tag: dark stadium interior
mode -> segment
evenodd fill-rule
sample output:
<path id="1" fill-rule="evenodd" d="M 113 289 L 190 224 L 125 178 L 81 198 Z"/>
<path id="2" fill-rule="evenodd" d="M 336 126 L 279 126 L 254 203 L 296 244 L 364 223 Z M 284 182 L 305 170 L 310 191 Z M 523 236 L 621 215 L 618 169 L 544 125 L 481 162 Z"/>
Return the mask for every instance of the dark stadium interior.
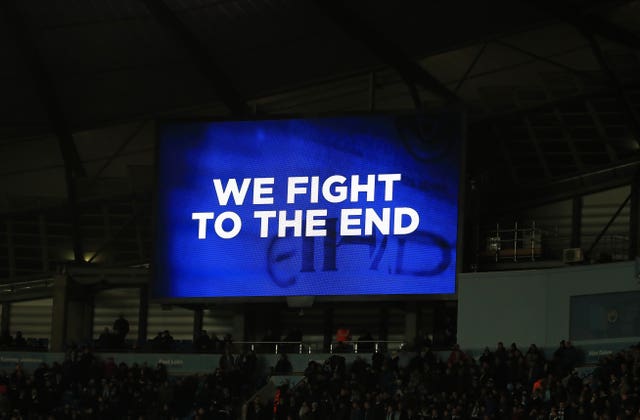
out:
<path id="1" fill-rule="evenodd" d="M 640 419 L 640 168 L 640 0 L 386 2 L 355 0 L 127 0 L 83 1 L 5 0 L 0 2 L 0 269 L 0 418 L 303 419 Z M 435 115 L 442 111 L 464 115 L 464 150 L 461 168 L 456 294 L 240 297 L 155 300 L 152 296 L 155 243 L 157 138 L 162 121 L 231 121 L 352 115 Z"/>

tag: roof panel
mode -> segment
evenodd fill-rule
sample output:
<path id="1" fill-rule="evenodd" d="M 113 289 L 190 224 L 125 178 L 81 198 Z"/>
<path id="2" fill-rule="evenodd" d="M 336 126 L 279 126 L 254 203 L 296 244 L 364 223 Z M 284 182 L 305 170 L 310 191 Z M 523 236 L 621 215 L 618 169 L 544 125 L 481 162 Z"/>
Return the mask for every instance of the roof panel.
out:
<path id="1" fill-rule="evenodd" d="M 488 2 L 472 2 L 461 0 L 412 2 L 409 8 L 406 2 L 386 2 L 365 0 L 348 0 L 349 8 L 355 11 L 392 41 L 414 55 L 424 56 L 480 42 L 502 34 L 534 27 L 547 20 L 537 9 L 527 2 L 521 1 L 499 0 Z"/>
<path id="2" fill-rule="evenodd" d="M 67 79 L 59 83 L 60 91 L 65 93 L 62 99 L 63 108 L 75 110 L 68 116 L 74 126 L 87 127 L 94 121 L 105 123 L 150 116 L 172 110 L 209 102 L 214 95 L 208 83 L 193 73 L 179 65 L 165 66 L 153 69 L 143 68 L 120 73 L 104 73 L 79 80 L 75 79 Z M 85 105 L 81 110 L 75 106 L 80 103 Z"/>
<path id="3" fill-rule="evenodd" d="M 45 29 L 76 26 L 81 26 L 102 23 L 114 22 L 144 16 L 148 14 L 144 4 L 138 1 L 122 0 L 51 0 L 47 1 L 39 0 L 20 0 L 19 4 L 20 10 L 27 18 L 31 26 L 35 29 Z"/>
<path id="4" fill-rule="evenodd" d="M 44 31 L 38 39 L 40 51 L 50 67 L 49 71 L 56 77 L 63 78 L 79 74 L 101 73 L 130 67 L 155 65 L 161 67 L 168 61 L 183 60 L 186 64 L 190 63 L 186 54 L 165 32 L 157 23 L 150 19 L 121 21 L 88 25 L 68 27 Z"/>

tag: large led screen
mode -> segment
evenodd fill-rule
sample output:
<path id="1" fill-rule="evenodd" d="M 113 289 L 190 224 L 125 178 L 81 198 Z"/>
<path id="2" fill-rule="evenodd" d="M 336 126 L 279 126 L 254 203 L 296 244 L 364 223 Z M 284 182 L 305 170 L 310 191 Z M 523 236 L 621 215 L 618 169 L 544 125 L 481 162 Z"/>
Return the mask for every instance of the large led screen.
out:
<path id="1" fill-rule="evenodd" d="M 223 122 L 167 122 L 159 125 L 157 160 L 157 198 L 153 296 L 158 299 L 225 297 L 446 294 L 455 292 L 456 253 L 462 122 L 459 113 L 432 115 L 370 116 Z"/>

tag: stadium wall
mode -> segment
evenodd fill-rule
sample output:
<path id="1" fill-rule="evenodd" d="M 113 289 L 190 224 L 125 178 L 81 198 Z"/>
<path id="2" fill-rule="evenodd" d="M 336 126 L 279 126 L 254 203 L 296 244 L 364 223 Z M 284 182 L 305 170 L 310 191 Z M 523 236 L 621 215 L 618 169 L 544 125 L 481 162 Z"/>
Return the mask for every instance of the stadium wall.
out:
<path id="1" fill-rule="evenodd" d="M 639 292 L 640 288 L 635 261 L 628 262 L 538 270 L 477 273 L 464 273 L 459 275 L 458 292 L 458 341 L 464 349 L 481 349 L 488 345 L 493 347 L 499 340 L 508 345 L 515 341 L 521 349 L 532 343 L 547 347 L 557 347 L 560 341 L 570 338 L 570 305 L 572 296 L 590 295 L 625 292 Z M 595 341 L 608 342 L 638 342 L 640 337 L 632 336 L 613 339 L 591 340 L 590 345 Z"/>

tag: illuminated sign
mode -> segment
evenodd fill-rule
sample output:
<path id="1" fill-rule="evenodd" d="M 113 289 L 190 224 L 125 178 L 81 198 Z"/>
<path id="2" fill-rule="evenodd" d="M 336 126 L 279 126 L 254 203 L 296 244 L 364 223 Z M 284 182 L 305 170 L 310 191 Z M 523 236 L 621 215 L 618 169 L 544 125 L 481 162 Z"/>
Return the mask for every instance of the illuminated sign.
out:
<path id="1" fill-rule="evenodd" d="M 158 298 L 176 298 L 320 295 L 381 295 L 454 293 L 455 283 L 459 177 L 462 124 L 458 114 L 439 114 L 430 116 L 378 116 L 222 122 L 176 122 L 160 124 L 157 160 L 157 204 L 153 294 Z"/>

